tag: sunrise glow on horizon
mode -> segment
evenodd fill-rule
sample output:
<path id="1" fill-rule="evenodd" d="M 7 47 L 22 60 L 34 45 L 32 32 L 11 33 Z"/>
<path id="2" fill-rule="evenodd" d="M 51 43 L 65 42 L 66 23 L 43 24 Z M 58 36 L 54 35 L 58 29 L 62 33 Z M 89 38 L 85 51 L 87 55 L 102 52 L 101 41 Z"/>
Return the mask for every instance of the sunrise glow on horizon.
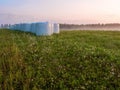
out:
<path id="1" fill-rule="evenodd" d="M 13 21 L 20 22 L 22 21 L 21 17 L 18 16 L 26 16 L 25 18 L 29 21 L 36 21 L 41 20 L 46 21 L 46 20 L 59 22 L 62 23 L 73 23 L 77 24 L 100 23 L 120 23 L 120 5 L 120 0 L 0 0 L 0 15 L 3 15 L 1 16 L 0 17 L 0 21 L 4 23 Z M 10 15 L 16 16 L 18 18 L 14 18 L 17 20 L 8 20 L 8 18 L 7 14 Z M 7 15 L 7 19 L 6 17 Z"/>

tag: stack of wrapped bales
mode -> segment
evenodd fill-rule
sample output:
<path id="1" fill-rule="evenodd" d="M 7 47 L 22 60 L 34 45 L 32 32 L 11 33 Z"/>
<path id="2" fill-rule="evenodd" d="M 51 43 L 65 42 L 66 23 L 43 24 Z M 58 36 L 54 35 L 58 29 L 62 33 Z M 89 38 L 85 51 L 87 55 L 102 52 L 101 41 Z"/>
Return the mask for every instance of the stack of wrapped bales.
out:
<path id="1" fill-rule="evenodd" d="M 42 22 L 38 22 L 36 23 L 25 23 L 15 24 L 10 26 L 9 29 L 14 30 L 18 30 L 26 32 L 30 32 L 36 34 L 37 36 L 46 35 L 52 35 L 53 33 L 57 33 L 57 35 L 60 31 L 59 26 L 60 25 L 56 23 Z"/>

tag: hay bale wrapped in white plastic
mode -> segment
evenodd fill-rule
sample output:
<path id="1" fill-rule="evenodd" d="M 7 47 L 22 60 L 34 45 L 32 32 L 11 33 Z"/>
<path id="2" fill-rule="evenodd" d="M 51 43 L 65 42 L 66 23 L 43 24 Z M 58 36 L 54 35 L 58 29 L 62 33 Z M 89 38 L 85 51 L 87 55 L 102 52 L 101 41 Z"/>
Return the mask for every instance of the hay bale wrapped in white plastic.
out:
<path id="1" fill-rule="evenodd" d="M 1 24 L 1 28 L 4 28 L 4 26 L 5 25 Z"/>
<path id="2" fill-rule="evenodd" d="M 14 24 L 13 30 L 16 30 L 17 28 L 17 24 Z"/>
<path id="3" fill-rule="evenodd" d="M 53 33 L 53 24 L 48 22 L 46 22 L 46 23 L 48 27 L 48 35 L 52 35 Z"/>
<path id="4" fill-rule="evenodd" d="M 14 25 L 11 25 L 9 29 L 12 30 L 14 30 Z"/>
<path id="5" fill-rule="evenodd" d="M 51 35 L 51 33 L 50 24 L 47 22 L 43 23 L 36 23 L 36 34 L 37 36 L 42 35 Z"/>
<path id="6" fill-rule="evenodd" d="M 21 31 L 23 31 L 23 23 L 21 23 L 20 28 Z"/>
<path id="7" fill-rule="evenodd" d="M 22 23 L 21 26 L 21 31 L 25 31 L 25 29 L 26 23 Z"/>
<path id="8" fill-rule="evenodd" d="M 19 26 L 19 30 L 22 31 L 22 23 L 20 23 Z"/>
<path id="9" fill-rule="evenodd" d="M 54 24 L 53 23 L 49 23 L 50 33 L 53 34 L 54 30 Z"/>
<path id="10" fill-rule="evenodd" d="M 15 23 L 13 26 L 13 30 L 15 30 L 15 25 L 16 27 Z"/>
<path id="11" fill-rule="evenodd" d="M 14 30 L 18 30 L 18 25 L 17 23 L 15 28 L 17 29 Z"/>
<path id="12" fill-rule="evenodd" d="M 9 24 L 8 28 L 9 27 L 10 30 L 11 24 Z"/>
<path id="13" fill-rule="evenodd" d="M 16 24 L 16 30 L 20 30 L 20 24 Z"/>
<path id="14" fill-rule="evenodd" d="M 13 25 L 13 30 L 16 30 L 17 28 L 16 24 Z"/>
<path id="15" fill-rule="evenodd" d="M 25 32 L 30 32 L 31 26 L 31 24 L 27 24 L 26 22 L 25 27 Z"/>
<path id="16" fill-rule="evenodd" d="M 11 25 L 10 23 L 8 26 L 8 29 L 10 29 Z"/>
<path id="17" fill-rule="evenodd" d="M 54 26 L 54 33 L 58 33 L 56 34 L 60 33 L 59 24 L 55 23 Z"/>
<path id="18" fill-rule="evenodd" d="M 32 33 L 36 33 L 36 23 L 32 23 L 31 25 L 31 29 L 30 32 Z"/>

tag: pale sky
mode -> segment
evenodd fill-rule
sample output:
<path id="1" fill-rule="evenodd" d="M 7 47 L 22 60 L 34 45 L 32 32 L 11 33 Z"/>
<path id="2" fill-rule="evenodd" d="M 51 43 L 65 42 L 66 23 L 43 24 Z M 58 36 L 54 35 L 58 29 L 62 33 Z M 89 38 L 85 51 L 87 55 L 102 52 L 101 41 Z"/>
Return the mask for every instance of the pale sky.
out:
<path id="1" fill-rule="evenodd" d="M 1 14 L 3 15 L 7 14 L 13 16 L 18 17 L 14 19 L 18 19 L 19 22 L 22 22 L 23 19 L 21 19 L 22 16 L 26 18 L 29 22 L 29 19 L 31 22 L 34 21 L 44 20 L 60 22 L 61 23 L 76 23 L 80 24 L 97 23 L 120 23 L 120 0 L 0 0 L 0 16 Z M 0 17 L 0 22 L 5 22 L 9 21 L 10 22 L 5 16 L 3 17 L 4 16 Z M 11 20 L 16 21 L 12 19 L 11 19 Z"/>

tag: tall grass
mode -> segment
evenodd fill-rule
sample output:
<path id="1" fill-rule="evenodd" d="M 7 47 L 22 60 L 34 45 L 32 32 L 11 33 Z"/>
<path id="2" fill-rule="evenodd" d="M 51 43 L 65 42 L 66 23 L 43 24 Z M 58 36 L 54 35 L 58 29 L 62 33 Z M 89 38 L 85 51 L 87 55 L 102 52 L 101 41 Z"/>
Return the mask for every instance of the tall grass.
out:
<path id="1" fill-rule="evenodd" d="M 0 32 L 0 89 L 3 90 L 30 90 L 51 89 L 49 90 L 60 89 L 68 89 L 72 90 L 74 89 L 83 90 L 90 89 L 100 90 L 109 89 L 111 90 L 116 89 L 120 90 L 120 32 L 114 31 L 72 31 L 66 32 L 68 31 L 63 31 L 59 34 L 55 34 L 51 36 L 40 36 L 40 37 L 33 35 L 35 34 L 21 32 L 19 31 L 12 31 L 4 29 L 1 29 Z"/>

